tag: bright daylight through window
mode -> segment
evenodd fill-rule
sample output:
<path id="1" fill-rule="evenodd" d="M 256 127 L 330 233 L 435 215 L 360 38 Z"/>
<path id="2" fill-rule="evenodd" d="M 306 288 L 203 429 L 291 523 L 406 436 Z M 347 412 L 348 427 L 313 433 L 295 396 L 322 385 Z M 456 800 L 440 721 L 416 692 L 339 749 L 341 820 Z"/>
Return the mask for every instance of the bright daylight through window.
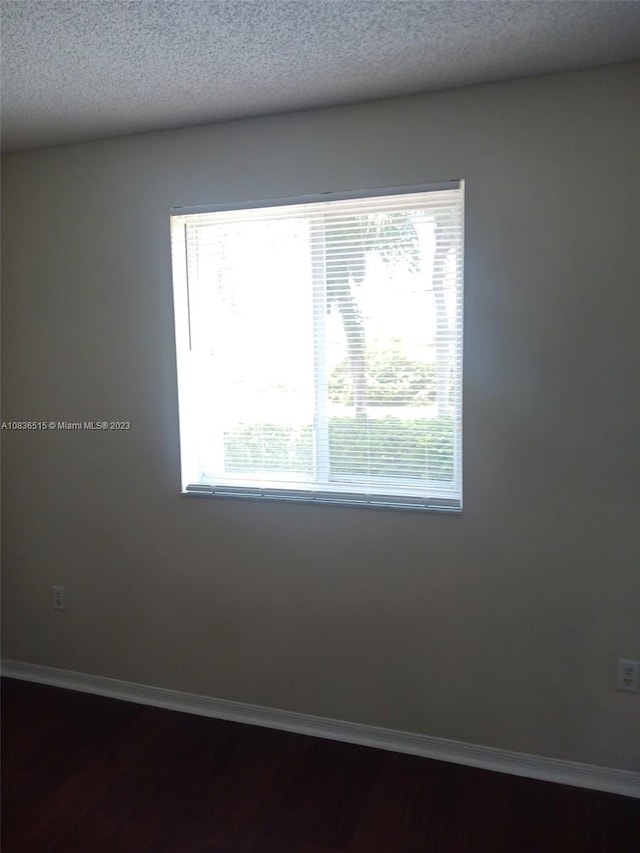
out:
<path id="1" fill-rule="evenodd" d="M 342 193 L 300 200 L 201 210 L 175 210 L 171 217 L 183 489 L 190 492 L 420 508 L 458 509 L 461 505 L 461 424 L 463 234 L 463 186 L 459 182 L 407 191 L 396 189 L 352 197 Z"/>

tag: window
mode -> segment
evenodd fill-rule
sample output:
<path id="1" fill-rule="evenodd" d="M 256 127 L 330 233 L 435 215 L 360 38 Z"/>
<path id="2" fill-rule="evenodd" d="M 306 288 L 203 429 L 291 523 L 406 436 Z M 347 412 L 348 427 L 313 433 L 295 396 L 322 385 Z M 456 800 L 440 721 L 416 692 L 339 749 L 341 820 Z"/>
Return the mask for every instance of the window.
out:
<path id="1" fill-rule="evenodd" d="M 191 210 L 175 209 L 171 218 L 183 491 L 211 494 L 433 509 L 461 508 L 461 417 L 463 186 L 459 182 L 407 191 L 395 189 L 360 195 L 330 194 L 319 198 Z"/>

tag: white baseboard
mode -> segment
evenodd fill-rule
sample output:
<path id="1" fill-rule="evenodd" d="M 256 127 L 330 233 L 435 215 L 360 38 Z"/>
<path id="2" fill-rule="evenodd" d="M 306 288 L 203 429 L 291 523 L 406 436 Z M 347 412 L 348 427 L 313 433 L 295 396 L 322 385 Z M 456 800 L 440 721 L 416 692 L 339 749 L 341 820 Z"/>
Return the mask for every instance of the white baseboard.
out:
<path id="1" fill-rule="evenodd" d="M 419 734 L 409 733 L 203 696 L 44 666 L 7 660 L 2 663 L 2 676 L 95 694 L 126 701 L 237 722 L 430 758 L 498 772 L 640 798 L 640 773 L 520 753 Z"/>

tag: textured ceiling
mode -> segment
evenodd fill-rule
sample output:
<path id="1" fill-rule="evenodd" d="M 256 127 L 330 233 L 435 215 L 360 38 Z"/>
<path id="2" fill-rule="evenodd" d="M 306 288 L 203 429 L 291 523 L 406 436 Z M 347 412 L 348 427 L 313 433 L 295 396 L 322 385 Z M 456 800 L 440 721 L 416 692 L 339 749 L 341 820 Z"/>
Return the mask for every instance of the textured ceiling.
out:
<path id="1" fill-rule="evenodd" d="M 417 0 L 108 0 L 1 0 L 2 140 L 7 151 L 236 118 L 351 102 L 624 61 L 640 57 L 640 4 L 637 0 L 569 2 L 563 0 L 503 2 L 425 2 Z"/>

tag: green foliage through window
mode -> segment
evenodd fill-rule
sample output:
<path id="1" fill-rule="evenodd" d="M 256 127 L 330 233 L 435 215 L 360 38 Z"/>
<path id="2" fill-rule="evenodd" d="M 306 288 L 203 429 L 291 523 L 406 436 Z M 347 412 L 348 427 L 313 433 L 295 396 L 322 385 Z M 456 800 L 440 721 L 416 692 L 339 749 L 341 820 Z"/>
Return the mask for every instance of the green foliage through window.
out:
<path id="1" fill-rule="evenodd" d="M 398 349 L 385 349 L 387 350 L 369 352 L 366 357 L 367 401 L 368 406 L 420 406 L 435 403 L 435 370 L 433 365 L 410 359 Z M 347 358 L 331 372 L 329 379 L 329 402 L 352 406 L 354 402 L 353 397 L 353 385 L 349 363 Z"/>
<path id="2" fill-rule="evenodd" d="M 453 454 L 454 426 L 451 418 L 435 418 L 430 420 L 404 419 L 394 417 L 374 418 L 335 417 L 329 419 L 329 445 L 331 464 L 330 477 L 335 480 L 357 476 L 365 479 L 378 477 L 449 482 L 453 477 Z M 226 470 L 228 474 L 254 474 L 298 471 L 302 475 L 312 477 L 314 462 L 312 426 L 295 427 L 271 423 L 259 424 L 243 424 L 225 432 L 224 439 Z"/>

